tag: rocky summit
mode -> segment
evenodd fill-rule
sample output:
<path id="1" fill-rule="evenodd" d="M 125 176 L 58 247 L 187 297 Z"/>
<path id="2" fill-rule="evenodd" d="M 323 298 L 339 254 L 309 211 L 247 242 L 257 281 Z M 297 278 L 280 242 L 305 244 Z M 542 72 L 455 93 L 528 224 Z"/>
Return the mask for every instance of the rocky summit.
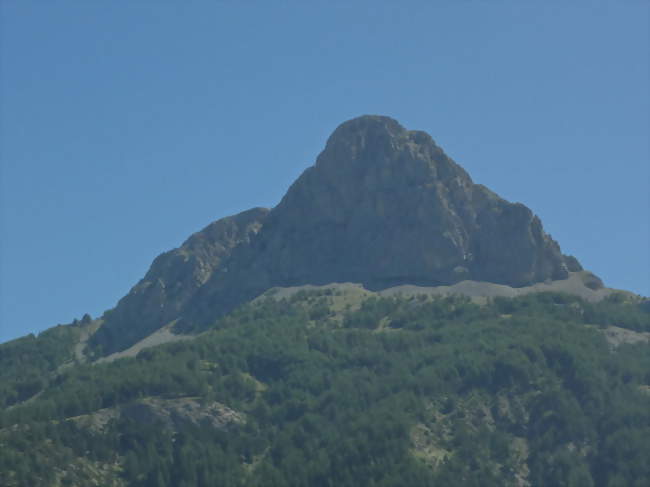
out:
<path id="1" fill-rule="evenodd" d="M 271 210 L 255 209 L 215 222 L 176 249 L 157 258 L 143 280 L 105 316 L 105 322 L 93 339 L 109 352 L 124 348 L 174 320 L 180 328 L 190 323 L 206 323 L 273 287 L 340 282 L 361 283 L 366 289 L 377 290 L 407 284 L 426 286 L 450 285 L 467 279 L 519 287 L 545 281 L 567 279 L 569 272 L 582 270 L 576 258 L 563 255 L 557 242 L 544 232 L 540 219 L 525 205 L 506 201 L 482 185 L 474 183 L 466 171 L 445 154 L 426 132 L 407 130 L 391 117 L 364 116 L 342 123 L 329 138 L 324 150 L 293 184 L 279 204 Z"/>

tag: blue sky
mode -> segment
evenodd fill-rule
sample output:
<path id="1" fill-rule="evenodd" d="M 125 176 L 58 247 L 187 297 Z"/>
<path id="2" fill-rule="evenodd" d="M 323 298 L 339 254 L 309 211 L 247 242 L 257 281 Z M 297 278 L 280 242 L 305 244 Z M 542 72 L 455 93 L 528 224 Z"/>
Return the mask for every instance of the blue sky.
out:
<path id="1" fill-rule="evenodd" d="M 649 32 L 650 3 L 642 0 L 566 2 L 478 1 L 343 2 L 161 1 L 108 2 L 6 0 L 2 1 L 0 101 L 1 212 L 0 229 L 0 342 L 90 314 L 96 316 L 112 306 L 143 276 L 155 255 L 181 244 L 186 237 L 216 219 L 255 206 L 275 206 L 293 180 L 314 161 L 332 130 L 342 121 L 366 113 L 391 115 L 409 129 L 426 130 L 473 178 L 509 200 L 523 202 L 541 217 L 547 231 L 608 285 L 650 295 Z"/>

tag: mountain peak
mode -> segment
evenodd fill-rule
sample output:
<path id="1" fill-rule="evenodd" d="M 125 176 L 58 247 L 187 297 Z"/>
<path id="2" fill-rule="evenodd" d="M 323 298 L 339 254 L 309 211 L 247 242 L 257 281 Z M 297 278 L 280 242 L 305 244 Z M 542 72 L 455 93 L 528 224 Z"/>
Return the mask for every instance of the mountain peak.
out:
<path id="1" fill-rule="evenodd" d="M 345 139 L 351 136 L 376 135 L 384 134 L 390 136 L 397 136 L 402 134 L 407 131 L 400 123 L 391 117 L 379 115 L 363 115 L 346 121 L 342 123 L 337 127 L 329 138 L 328 143 L 337 141 L 341 139 Z"/>
<path id="2" fill-rule="evenodd" d="M 366 115 L 345 122 L 336 128 L 316 162 L 294 182 L 278 205 L 270 211 L 258 210 L 211 226 L 155 264 L 143 282 L 118 304 L 98 334 L 111 335 L 116 345 L 126 329 L 134 331 L 139 308 L 148 313 L 147 332 L 177 319 L 190 324 L 207 323 L 273 287 L 349 282 L 358 283 L 373 291 L 401 285 L 440 286 L 471 280 L 520 287 L 550 280 L 566 279 L 571 271 L 581 270 L 578 262 L 563 255 L 558 244 L 544 232 L 541 221 L 524 204 L 508 202 L 481 185 L 474 184 L 467 172 L 443 152 L 426 132 L 408 130 L 390 117 Z M 188 284 L 176 289 L 180 275 Z M 196 251 L 190 243 L 200 243 Z"/>
<path id="3" fill-rule="evenodd" d="M 405 136 L 406 130 L 396 121 L 389 117 L 374 115 L 365 115 L 347 121 L 338 126 L 328 139 L 325 149 L 316 162 L 317 166 L 330 163 L 348 164 L 353 163 L 377 163 L 383 159 L 379 156 L 383 153 L 389 152 L 396 144 L 396 140 Z"/>
<path id="4" fill-rule="evenodd" d="M 315 167 L 318 179 L 327 184 L 336 181 L 357 184 L 366 179 L 381 179 L 386 184 L 392 186 L 406 180 L 411 185 L 424 184 L 431 179 L 460 177 L 469 180 L 467 173 L 450 159 L 426 132 L 406 130 L 399 122 L 387 116 L 371 115 L 364 115 L 345 122 L 338 126 L 329 138 L 325 148 L 318 158 Z"/>
<path id="5" fill-rule="evenodd" d="M 291 187 L 279 205 L 272 211 L 261 235 L 264 251 L 276 254 L 269 263 L 268 275 L 278 286 L 339 281 L 360 282 L 372 289 L 405 283 L 447 284 L 470 278 L 517 286 L 566 277 L 566 266 L 558 245 L 544 233 L 538 218 L 524 205 L 509 203 L 483 187 L 473 183 L 469 175 L 437 146 L 429 135 L 423 132 L 407 130 L 392 118 L 373 115 L 359 117 L 343 123 L 335 130 L 314 166 L 306 170 Z M 282 255 L 292 256 L 283 262 Z"/>

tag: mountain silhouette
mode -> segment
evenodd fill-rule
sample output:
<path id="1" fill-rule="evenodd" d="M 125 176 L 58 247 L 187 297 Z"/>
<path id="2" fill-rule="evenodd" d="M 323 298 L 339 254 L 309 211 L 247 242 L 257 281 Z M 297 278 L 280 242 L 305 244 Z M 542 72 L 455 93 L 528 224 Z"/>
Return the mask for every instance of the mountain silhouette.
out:
<path id="1" fill-rule="evenodd" d="M 215 222 L 188 239 L 181 247 L 156 258 L 146 276 L 105 317 L 103 325 L 91 340 L 109 354 L 130 345 L 174 320 L 178 330 L 208 323 L 271 288 L 339 282 L 356 282 L 373 291 L 401 285 L 440 286 L 471 280 L 520 287 L 551 280 L 561 280 L 582 269 L 576 258 L 563 255 L 557 242 L 544 232 L 540 219 L 525 205 L 506 201 L 482 185 L 474 183 L 468 173 L 445 153 L 426 132 L 407 130 L 391 117 L 366 115 L 344 122 L 334 131 L 314 165 L 303 172 L 276 207 L 270 210 L 257 208 Z"/>

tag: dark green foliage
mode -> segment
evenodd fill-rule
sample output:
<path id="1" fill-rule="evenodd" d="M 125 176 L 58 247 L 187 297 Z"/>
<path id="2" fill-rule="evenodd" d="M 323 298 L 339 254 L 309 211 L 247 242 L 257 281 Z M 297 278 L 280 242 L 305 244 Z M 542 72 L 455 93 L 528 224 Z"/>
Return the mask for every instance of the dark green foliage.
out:
<path id="1" fill-rule="evenodd" d="M 214 324 L 213 329 L 194 340 L 145 349 L 136 357 L 107 364 L 78 366 L 62 370 L 37 398 L 0 413 L 0 471 L 11 472 L 7 485 L 47 485 L 56 466 L 69 473 L 69 485 L 87 485 L 98 469 L 85 468 L 83 462 L 116 467 L 104 475 L 134 486 L 366 486 L 423 485 L 496 486 L 515 485 L 525 463 L 531 485 L 597 486 L 640 485 L 650 476 L 650 453 L 646 443 L 650 430 L 650 395 L 644 392 L 650 381 L 650 356 L 648 344 L 624 345 L 612 352 L 596 324 L 610 316 L 628 316 L 627 303 L 603 303 L 603 318 L 598 307 L 561 294 L 537 294 L 511 300 L 498 299 L 482 307 L 461 298 L 415 299 L 400 298 L 370 299 L 337 322 L 329 306 L 331 294 L 307 293 L 278 301 L 270 299 L 237 310 Z M 71 418 L 109 408 L 115 411 L 151 395 L 160 398 L 192 397 L 206 405 L 216 401 L 246 415 L 246 423 L 226 429 L 179 422 L 175 427 L 118 416 L 99 431 L 81 427 Z M 448 451 L 440 462 L 428 460 L 428 451 Z M 412 435 L 416 426 L 429 433 L 417 443 Z M 515 445 L 524 443 L 529 454 L 522 459 Z M 82 462 L 78 468 L 66 470 L 67 464 Z M 28 450 L 36 452 L 31 457 L 19 454 Z M 47 457 L 49 448 L 59 453 Z"/>
<path id="2" fill-rule="evenodd" d="M 32 334 L 0 345 L 0 409 L 28 399 L 43 389 L 49 382 L 51 376 L 63 363 L 73 360 L 73 351 L 74 345 L 79 339 L 80 330 L 78 326 L 68 325 L 60 325 L 40 333 L 37 337 Z"/>
<path id="3" fill-rule="evenodd" d="M 604 326 L 612 325 L 639 331 L 650 331 L 650 308 L 647 301 L 643 303 L 633 303 L 625 302 L 621 295 L 617 294 L 613 294 L 600 302 L 585 306 L 584 313 L 584 319 L 585 321 Z"/>

